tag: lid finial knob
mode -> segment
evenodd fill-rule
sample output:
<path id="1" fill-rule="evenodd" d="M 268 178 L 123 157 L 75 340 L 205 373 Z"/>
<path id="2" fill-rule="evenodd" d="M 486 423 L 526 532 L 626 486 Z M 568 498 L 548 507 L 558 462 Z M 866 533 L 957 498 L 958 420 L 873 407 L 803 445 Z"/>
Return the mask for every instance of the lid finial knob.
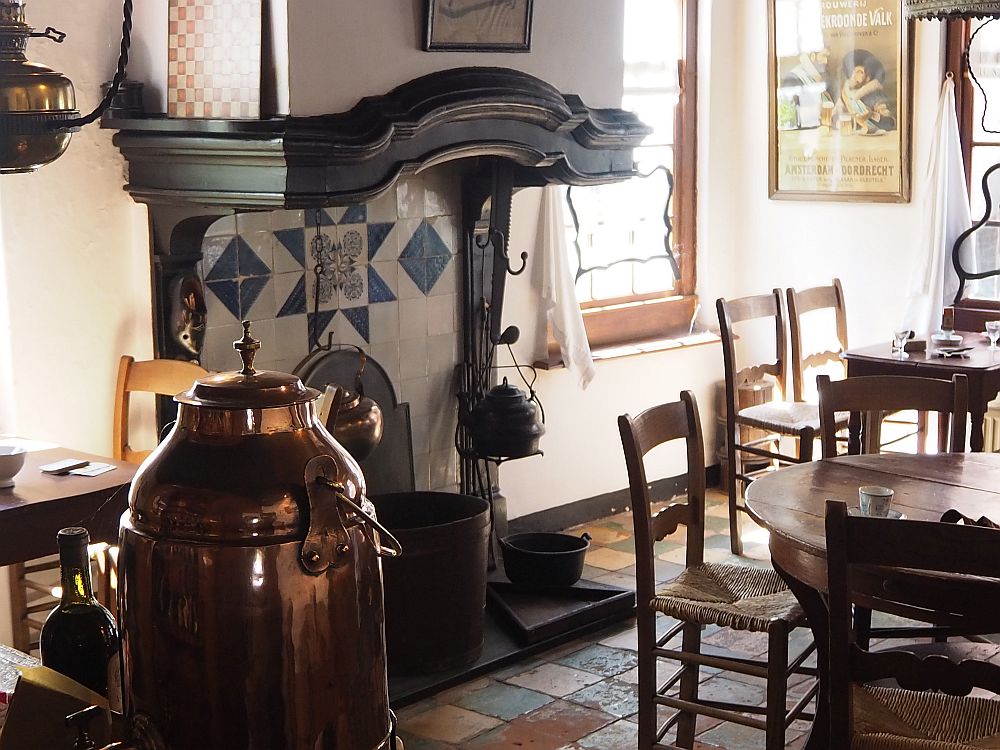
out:
<path id="1" fill-rule="evenodd" d="M 261 345 L 259 340 L 253 338 L 250 332 L 251 321 L 247 320 L 242 322 L 244 333 L 241 339 L 233 342 L 233 348 L 240 353 L 244 366 L 240 374 L 246 376 L 252 376 L 256 374 L 253 364 L 254 357 Z"/>

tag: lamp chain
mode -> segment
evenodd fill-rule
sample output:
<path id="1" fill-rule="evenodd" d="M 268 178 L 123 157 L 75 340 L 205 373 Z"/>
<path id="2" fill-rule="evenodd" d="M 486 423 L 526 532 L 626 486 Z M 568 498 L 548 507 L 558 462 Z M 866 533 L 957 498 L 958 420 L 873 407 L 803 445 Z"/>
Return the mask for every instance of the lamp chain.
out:
<path id="1" fill-rule="evenodd" d="M 99 119 L 108 109 L 117 95 L 120 87 L 126 76 L 126 69 L 129 58 L 129 52 L 131 40 L 133 0 L 124 0 L 123 11 L 122 37 L 116 73 L 108 90 L 101 102 L 90 114 L 77 118 L 52 123 L 52 130 L 61 130 L 89 125 Z"/>

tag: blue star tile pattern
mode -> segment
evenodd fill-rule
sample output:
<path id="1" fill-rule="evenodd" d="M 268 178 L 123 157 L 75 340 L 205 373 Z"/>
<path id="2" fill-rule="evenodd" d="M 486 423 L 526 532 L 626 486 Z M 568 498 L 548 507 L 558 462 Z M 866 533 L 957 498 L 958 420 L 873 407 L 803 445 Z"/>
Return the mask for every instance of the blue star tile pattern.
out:
<path id="1" fill-rule="evenodd" d="M 430 289 L 427 278 L 427 262 L 423 258 L 415 257 L 409 257 L 405 258 L 401 257 L 399 261 L 401 267 L 413 281 L 423 294 L 427 294 Z"/>
<path id="2" fill-rule="evenodd" d="M 237 238 L 233 237 L 210 270 L 205 278 L 206 282 L 227 279 L 235 279 L 238 275 L 238 250 L 239 244 Z"/>
<path id="3" fill-rule="evenodd" d="M 354 308 L 346 308 L 341 311 L 358 333 L 366 342 L 370 342 L 370 323 L 369 308 L 366 306 Z"/>
<path id="4" fill-rule="evenodd" d="M 249 317 L 250 312 L 261 292 L 270 280 L 269 276 L 257 276 L 242 279 L 239 284 L 240 312 L 239 317 L 242 319 Z"/>
<path id="5" fill-rule="evenodd" d="M 395 223 L 375 223 L 367 225 L 368 241 L 368 254 L 369 260 L 373 260 L 379 251 L 395 225 Z"/>
<path id="6" fill-rule="evenodd" d="M 237 236 L 236 241 L 238 248 L 238 263 L 239 275 L 242 277 L 250 277 L 265 276 L 271 273 L 271 269 L 264 263 L 246 241 L 243 237 Z"/>
<path id="7" fill-rule="evenodd" d="M 368 267 L 368 298 L 369 304 L 395 301 L 397 299 L 388 285 L 370 264 Z"/>
<path id="8" fill-rule="evenodd" d="M 317 222 L 322 226 L 330 226 L 336 223 L 327 211 L 323 209 L 305 209 L 305 226 L 315 228 Z"/>
<path id="9" fill-rule="evenodd" d="M 423 220 L 400 254 L 399 263 L 422 292 L 427 295 L 438 281 L 452 257 L 450 252 L 438 233 L 427 222 Z"/>
<path id="10" fill-rule="evenodd" d="M 367 223 L 367 205 L 363 204 L 358 204 L 347 207 L 340 219 L 339 224 L 344 224 Z"/>
<path id="11" fill-rule="evenodd" d="M 222 280 L 218 281 L 207 281 L 207 286 L 224 305 L 227 309 L 235 318 L 240 319 L 240 298 L 238 282 L 234 280 Z"/>
<path id="12" fill-rule="evenodd" d="M 444 240 L 443 240 L 435 227 L 425 222 L 423 225 L 424 231 L 424 236 L 423 245 L 424 249 L 423 256 L 428 258 L 433 257 L 451 257 L 452 254 Z"/>
<path id="13" fill-rule="evenodd" d="M 306 262 L 306 253 L 305 230 L 304 228 L 280 229 L 274 232 L 275 237 L 281 244 L 298 263 L 304 267 Z"/>
<path id="14" fill-rule="evenodd" d="M 307 335 L 309 338 L 310 349 L 314 345 L 323 342 L 327 330 L 332 323 L 338 311 L 336 309 L 307 314 Z"/>
<path id="15" fill-rule="evenodd" d="M 299 279 L 277 313 L 277 317 L 285 317 L 306 312 L 306 298 L 305 277 L 304 273 Z"/>

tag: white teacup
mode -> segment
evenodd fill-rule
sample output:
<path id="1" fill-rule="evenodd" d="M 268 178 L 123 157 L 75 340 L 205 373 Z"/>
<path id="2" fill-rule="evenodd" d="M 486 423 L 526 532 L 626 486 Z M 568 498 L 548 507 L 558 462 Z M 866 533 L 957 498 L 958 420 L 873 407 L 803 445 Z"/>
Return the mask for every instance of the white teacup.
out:
<path id="1" fill-rule="evenodd" d="M 0 446 L 0 488 L 8 488 L 14 486 L 13 478 L 20 470 L 23 466 L 25 461 L 25 452 L 23 448 L 15 446 Z"/>
<path id="2" fill-rule="evenodd" d="M 859 487 L 859 501 L 861 513 L 868 516 L 877 517 L 887 517 L 889 513 L 894 494 L 892 488 L 870 485 Z"/>

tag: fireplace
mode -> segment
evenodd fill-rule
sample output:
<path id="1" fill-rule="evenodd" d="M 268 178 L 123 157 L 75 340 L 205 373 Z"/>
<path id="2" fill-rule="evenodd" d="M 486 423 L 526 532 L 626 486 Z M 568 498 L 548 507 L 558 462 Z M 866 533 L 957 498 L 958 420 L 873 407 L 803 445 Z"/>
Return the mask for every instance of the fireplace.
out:
<path id="1" fill-rule="evenodd" d="M 129 162 L 127 190 L 135 200 L 148 204 L 153 248 L 154 343 L 157 357 L 192 359 L 211 369 L 231 368 L 230 342 L 238 336 L 240 319 L 253 319 L 259 336 L 275 342 L 267 366 L 288 371 L 318 342 L 328 339 L 363 347 L 386 368 L 403 401 L 411 403 L 417 489 L 453 487 L 458 459 L 454 447 L 456 392 L 464 386 L 454 375 L 473 364 L 482 330 L 475 320 L 481 299 L 491 303 L 498 323 L 503 299 L 511 193 L 519 187 L 552 183 L 584 185 L 623 180 L 633 175 L 632 150 L 649 131 L 631 113 L 590 107 L 529 74 L 504 68 L 455 68 L 417 78 L 381 96 L 365 98 L 349 111 L 330 115 L 245 121 L 178 119 L 110 113 L 101 125 L 118 131 L 113 139 Z M 485 234 L 487 244 L 471 257 L 467 249 Z"/>

